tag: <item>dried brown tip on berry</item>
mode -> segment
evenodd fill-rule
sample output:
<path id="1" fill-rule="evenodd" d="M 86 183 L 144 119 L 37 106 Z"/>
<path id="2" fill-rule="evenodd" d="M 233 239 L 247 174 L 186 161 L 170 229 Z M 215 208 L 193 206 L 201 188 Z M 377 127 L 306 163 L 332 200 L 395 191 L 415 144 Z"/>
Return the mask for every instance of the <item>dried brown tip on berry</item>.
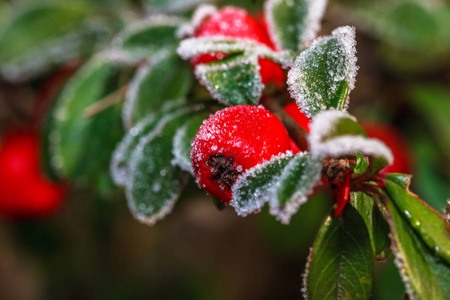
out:
<path id="1" fill-rule="evenodd" d="M 213 169 L 212 173 L 213 175 L 211 179 L 214 181 L 218 181 L 225 184 L 229 189 L 235 183 L 237 179 L 241 172 L 237 171 L 234 165 L 234 155 L 228 156 L 218 153 L 217 154 L 211 155 L 206 162 L 206 166 L 211 166 Z"/>

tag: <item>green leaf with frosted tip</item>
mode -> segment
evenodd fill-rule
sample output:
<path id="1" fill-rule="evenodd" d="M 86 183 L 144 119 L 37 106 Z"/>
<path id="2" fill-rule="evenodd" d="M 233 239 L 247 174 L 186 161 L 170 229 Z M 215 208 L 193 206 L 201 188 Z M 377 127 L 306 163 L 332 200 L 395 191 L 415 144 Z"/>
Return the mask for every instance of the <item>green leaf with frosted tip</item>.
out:
<path id="1" fill-rule="evenodd" d="M 113 41 L 113 48 L 109 53 L 109 58 L 115 61 L 134 64 L 144 59 L 152 59 L 153 56 L 161 52 L 175 53 L 179 41 L 176 35 L 177 28 L 183 23 L 183 19 L 176 17 L 160 15 L 151 17 L 144 21 L 133 23 L 124 29 Z"/>
<path id="2" fill-rule="evenodd" d="M 140 67 L 132 81 L 124 103 L 123 116 L 124 123 L 127 128 L 131 128 L 135 124 L 150 113 L 157 114 L 167 102 L 183 98 L 188 92 L 192 83 L 192 71 L 190 66 L 184 62 L 174 53 L 168 55 L 166 54 L 153 59 L 152 61 L 145 65 Z"/>
<path id="3" fill-rule="evenodd" d="M 424 241 L 427 246 L 439 256 L 443 258 L 446 262 L 450 264 L 450 224 L 446 222 L 445 218 L 424 202 L 415 195 L 411 194 L 408 190 L 397 184 L 388 180 L 385 182 L 386 190 L 390 198 L 398 208 L 401 213 L 408 221 L 410 225 Z"/>
<path id="4" fill-rule="evenodd" d="M 239 216 L 246 216 L 252 213 L 256 213 L 260 211 L 266 202 L 270 201 L 271 193 L 267 191 L 277 183 L 280 174 L 294 156 L 290 154 L 274 157 L 269 161 L 264 162 L 246 171 L 236 182 L 232 188 L 233 197 L 229 204 L 234 207 Z"/>
<path id="5" fill-rule="evenodd" d="M 316 39 L 311 46 L 300 54 L 288 74 L 288 87 L 291 95 L 296 101 L 299 107 L 308 117 L 312 117 L 322 110 L 333 108 L 341 110 L 345 110 L 348 104 L 349 93 L 354 89 L 357 70 L 356 62 L 355 35 L 355 28 L 348 27 L 341 27 L 333 31 L 332 35 Z"/>
<path id="6" fill-rule="evenodd" d="M 389 224 L 391 229 L 392 243 L 394 247 L 394 253 L 396 257 L 396 263 L 403 281 L 405 283 L 407 292 L 412 299 L 434 299 L 438 300 L 449 299 L 450 291 L 450 268 L 448 263 L 438 257 L 425 245 L 424 241 L 420 238 L 396 205 L 391 201 L 387 201 L 386 205 L 390 215 Z"/>
<path id="7" fill-rule="evenodd" d="M 287 50 L 298 51 L 303 49 L 307 43 L 314 39 L 318 30 L 319 30 L 321 21 L 327 2 L 326 0 L 267 0 L 265 6 L 265 16 L 268 22 L 269 31 L 278 48 Z"/>
<path id="8" fill-rule="evenodd" d="M 270 207 L 270 213 L 275 216 L 278 220 L 284 224 L 288 224 L 292 215 L 296 213 L 301 205 L 308 200 L 308 196 L 312 193 L 314 188 L 321 182 L 322 166 L 323 162 L 322 159 L 313 159 L 309 153 L 297 153 L 294 157 L 283 170 L 277 182 L 270 189 L 270 199 L 269 203 Z"/>
<path id="9" fill-rule="evenodd" d="M 255 105 L 258 103 L 262 93 L 263 86 L 260 73 L 259 74 L 260 67 L 256 56 L 249 57 L 242 55 L 235 55 L 227 58 L 223 60 L 206 64 L 200 64 L 196 66 L 195 75 L 200 81 L 209 91 L 214 99 L 226 105 L 242 105 L 246 104 Z"/>
<path id="10" fill-rule="evenodd" d="M 205 113 L 196 116 L 187 121 L 185 125 L 178 129 L 174 137 L 174 146 L 173 150 L 174 158 L 174 162 L 182 169 L 193 174 L 191 158 L 190 159 L 191 145 L 198 131 L 204 120 L 208 118 L 209 114 Z"/>
<path id="11" fill-rule="evenodd" d="M 370 299 L 372 290 L 374 266 L 374 258 L 369 234 L 363 219 L 356 209 L 349 205 L 347 205 L 339 217 L 335 218 L 330 215 L 326 217 L 318 233 L 311 251 L 304 276 L 304 287 L 303 291 L 305 298 L 313 300 L 318 299 L 323 300 L 330 299 Z"/>
<path id="12" fill-rule="evenodd" d="M 173 152 L 173 138 L 177 130 L 188 120 L 193 116 L 194 110 L 188 108 L 179 110 L 175 115 L 163 117 L 154 130 L 140 140 L 139 144 L 134 150 L 131 157 L 129 169 L 129 177 L 126 183 L 126 195 L 129 207 L 135 218 L 144 223 L 151 225 L 161 219 L 171 211 L 189 175 L 187 172 L 183 172 L 177 165 L 173 164 L 174 157 Z"/>
<path id="13" fill-rule="evenodd" d="M 77 180 L 87 179 L 91 174 L 101 170 L 107 170 L 112 151 L 123 133 L 120 123 L 120 104 L 114 105 L 92 116 L 84 116 L 85 109 L 103 99 L 119 89 L 118 83 L 120 75 L 120 71 L 118 67 L 106 61 L 101 57 L 95 57 L 82 67 L 65 87 L 60 96 L 56 105 L 53 126 L 51 131 L 50 150 L 53 157 L 52 163 L 62 176 Z"/>
<path id="14" fill-rule="evenodd" d="M 109 37 L 110 33 L 106 24 L 94 19 L 91 14 L 92 7 L 84 2 L 66 4 L 54 3 L 34 4 L 11 18 L 10 22 L 6 24 L 0 34 L 0 70 L 3 76 L 9 80 L 16 81 L 24 81 L 39 75 L 55 65 L 82 56 L 89 54 L 96 50 L 100 43 L 105 42 Z"/>

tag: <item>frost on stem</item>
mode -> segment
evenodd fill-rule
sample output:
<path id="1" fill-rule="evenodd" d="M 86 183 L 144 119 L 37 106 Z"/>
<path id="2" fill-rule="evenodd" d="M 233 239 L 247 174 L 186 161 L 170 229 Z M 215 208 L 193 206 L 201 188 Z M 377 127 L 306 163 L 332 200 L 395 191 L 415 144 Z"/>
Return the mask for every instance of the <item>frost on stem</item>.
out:
<path id="1" fill-rule="evenodd" d="M 297 104 L 304 114 L 310 117 L 315 115 L 322 110 L 330 108 L 336 108 L 344 111 L 348 105 L 349 93 L 355 88 L 355 80 L 358 68 L 356 64 L 357 60 L 356 53 L 355 28 L 347 26 L 338 28 L 333 31 L 331 36 L 319 38 L 314 41 L 311 47 L 301 53 L 296 59 L 292 68 L 289 72 L 287 82 L 291 96 L 296 100 Z"/>
<path id="2" fill-rule="evenodd" d="M 265 14 L 268 24 L 269 33 L 273 39 L 278 49 L 289 49 L 295 51 L 301 50 L 305 44 L 315 38 L 317 33 L 320 28 L 320 24 L 327 4 L 327 0 L 268 0 L 265 4 Z"/>

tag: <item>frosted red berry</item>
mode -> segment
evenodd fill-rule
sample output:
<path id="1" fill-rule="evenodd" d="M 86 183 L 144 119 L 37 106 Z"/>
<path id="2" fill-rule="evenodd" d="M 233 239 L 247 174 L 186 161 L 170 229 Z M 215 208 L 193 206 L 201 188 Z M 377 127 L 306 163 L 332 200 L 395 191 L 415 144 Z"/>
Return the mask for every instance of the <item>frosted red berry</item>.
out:
<path id="1" fill-rule="evenodd" d="M 363 127 L 366 131 L 369 137 L 378 139 L 385 143 L 391 150 L 394 157 L 394 162 L 390 165 L 381 170 L 382 173 L 410 173 L 411 169 L 410 154 L 406 142 L 399 131 L 395 128 L 391 126 L 382 124 L 363 124 Z"/>
<path id="2" fill-rule="evenodd" d="M 0 215 L 14 218 L 23 217 L 35 217 L 44 216 L 56 210 L 62 202 L 66 193 L 67 188 L 49 181 L 43 176 L 39 167 L 39 149 L 38 138 L 34 132 L 28 131 L 12 131 L 1 137 L 0 152 Z"/>
<path id="3" fill-rule="evenodd" d="M 195 37 L 223 37 L 241 39 L 245 39 L 261 43 L 275 50 L 275 46 L 271 40 L 263 23 L 259 22 L 242 9 L 233 7 L 227 7 L 222 9 L 204 21 L 197 29 L 195 33 Z M 283 87 L 284 83 L 284 73 L 280 66 L 270 60 L 264 59 L 259 59 L 261 77 L 264 84 L 273 83 L 278 87 Z M 192 63 L 195 65 L 220 60 L 227 56 L 223 53 L 218 53 L 214 54 L 206 54 L 193 58 Z"/>
<path id="4" fill-rule="evenodd" d="M 247 105 L 241 105 L 222 109 L 206 120 L 199 130 L 192 145 L 191 158 L 196 182 L 209 193 L 227 204 L 232 199 L 231 187 L 240 175 L 246 170 L 269 159 L 273 156 L 290 151 L 290 139 L 286 130 L 281 121 L 274 115 L 264 108 Z"/>

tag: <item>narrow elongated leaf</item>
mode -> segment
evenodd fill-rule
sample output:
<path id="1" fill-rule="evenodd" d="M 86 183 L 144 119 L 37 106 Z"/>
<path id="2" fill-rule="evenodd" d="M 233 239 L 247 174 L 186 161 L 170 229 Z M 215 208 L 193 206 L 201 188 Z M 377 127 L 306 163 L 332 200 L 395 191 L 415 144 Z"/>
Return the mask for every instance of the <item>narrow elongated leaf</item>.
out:
<path id="1" fill-rule="evenodd" d="M 334 110 L 326 110 L 317 114 L 310 127 L 312 132 L 308 138 L 309 148 L 313 157 L 328 157 L 337 158 L 345 156 L 356 156 L 358 153 L 370 157 L 370 167 L 371 173 L 375 173 L 387 165 L 393 163 L 393 156 L 391 150 L 383 143 L 376 139 L 367 138 L 366 133 L 356 121 L 354 117 L 345 112 Z"/>
<path id="2" fill-rule="evenodd" d="M 102 57 L 96 57 L 86 64 L 65 87 L 56 105 L 55 112 L 55 118 L 50 135 L 50 150 L 53 157 L 52 162 L 56 169 L 64 176 L 73 179 L 85 179 L 92 173 L 100 169 L 107 169 L 112 151 L 115 145 L 119 141 L 123 131 L 120 125 L 120 105 L 114 105 L 93 116 L 88 117 L 83 115 L 84 110 L 118 89 L 118 83 L 119 71 L 118 67 L 105 61 Z"/>
<path id="3" fill-rule="evenodd" d="M 148 59 L 162 51 L 163 52 L 174 53 L 178 45 L 178 39 L 176 35 L 177 28 L 182 24 L 183 20 L 179 18 L 170 16 L 158 15 L 150 18 L 144 21 L 137 22 L 130 25 L 114 39 L 113 48 L 109 53 L 108 57 L 113 60 L 118 62 L 134 64 L 143 59 Z"/>
<path id="4" fill-rule="evenodd" d="M 173 162 L 179 166 L 183 170 L 189 172 L 193 174 L 192 164 L 190 156 L 191 149 L 191 145 L 198 131 L 204 120 L 208 119 L 208 114 L 200 114 L 196 116 L 191 118 L 185 125 L 178 129 L 174 137 L 174 149 L 173 147 L 174 160 Z"/>
<path id="5" fill-rule="evenodd" d="M 374 266 L 374 258 L 369 233 L 363 219 L 356 209 L 349 205 L 347 205 L 338 219 L 334 218 L 330 215 L 325 219 L 318 233 L 311 252 L 304 277 L 304 290 L 305 298 L 322 300 L 331 299 L 369 299 L 371 295 Z"/>
<path id="6" fill-rule="evenodd" d="M 361 192 L 352 192 L 350 203 L 360 214 L 366 225 L 371 242 L 373 253 L 379 259 L 384 261 L 389 253 L 390 240 L 389 239 L 389 226 L 383 216 L 374 200 L 367 195 Z"/>
<path id="7" fill-rule="evenodd" d="M 268 0 L 265 4 L 265 16 L 268 21 L 269 27 L 269 31 L 279 49 L 287 49 L 295 51 L 299 51 L 310 41 L 315 38 L 317 32 L 320 28 L 320 23 L 328 0 Z"/>
<path id="8" fill-rule="evenodd" d="M 354 87 L 357 68 L 356 64 L 355 35 L 355 30 L 351 27 L 341 27 L 333 31 L 331 36 L 316 39 L 311 47 L 301 53 L 297 58 L 292 68 L 289 72 L 287 82 L 291 95 L 296 101 L 299 107 L 308 117 L 312 117 L 322 110 L 333 108 L 341 110 L 345 110 L 348 104 L 348 96 Z"/>
<path id="9" fill-rule="evenodd" d="M 443 258 L 446 262 L 450 264 L 450 224 L 445 221 L 445 218 L 421 200 L 415 195 L 411 194 L 408 190 L 391 181 L 386 181 L 385 184 L 387 192 L 389 196 L 398 208 L 401 213 L 408 221 L 410 225 L 424 241 L 427 246 L 439 256 Z"/>
<path id="10" fill-rule="evenodd" d="M 232 193 L 233 197 L 229 204 L 236 209 L 237 215 L 245 217 L 249 214 L 259 212 L 267 201 L 268 203 L 272 195 L 269 191 L 272 186 L 275 185 L 287 164 L 295 157 L 291 154 L 286 154 L 275 157 L 268 161 L 258 165 L 246 171 L 235 183 L 232 188 Z"/>
<path id="11" fill-rule="evenodd" d="M 148 9 L 152 12 L 163 13 L 179 13 L 188 11 L 194 8 L 198 5 L 203 3 L 214 2 L 211 0 L 143 0 L 148 5 Z"/>
<path id="12" fill-rule="evenodd" d="M 417 236 L 417 232 L 411 227 L 400 211 L 393 202 L 389 201 L 386 203 L 390 216 L 389 222 L 391 229 L 392 239 L 392 243 L 394 247 L 394 253 L 396 257 L 396 264 L 400 271 L 400 274 L 407 288 L 407 291 L 411 299 L 449 299 L 450 291 L 450 269 L 448 263 L 436 257 L 424 243 L 422 239 Z"/>
<path id="13" fill-rule="evenodd" d="M 5 78 L 14 81 L 22 81 L 27 80 L 41 73 L 56 64 L 88 54 L 96 50 L 99 42 L 104 42 L 110 35 L 109 29 L 103 24 L 90 16 L 91 7 L 84 2 L 62 4 L 54 2 L 37 5 L 33 5 L 13 18 L 0 33 L 0 71 Z"/>
<path id="14" fill-rule="evenodd" d="M 132 154 L 129 167 L 129 177 L 126 183 L 126 194 L 129 206 L 135 218 L 144 223 L 151 225 L 162 218 L 171 211 L 189 175 L 187 172 L 181 171 L 179 167 L 173 164 L 173 138 L 177 129 L 185 123 L 188 119 L 192 117 L 193 111 L 189 109 L 184 109 L 171 116 L 164 117 L 158 124 L 155 129 L 146 136 L 142 138 Z"/>
<path id="15" fill-rule="evenodd" d="M 237 55 L 225 59 L 221 61 L 198 65 L 195 70 L 195 75 L 199 80 L 209 91 L 213 98 L 224 104 L 229 105 L 250 104 L 254 105 L 258 103 L 262 93 L 263 86 L 260 73 L 259 74 L 260 67 L 256 56 L 251 56 L 247 57 L 242 55 Z"/>
<path id="16" fill-rule="evenodd" d="M 175 101 L 184 97 L 189 90 L 192 82 L 192 72 L 190 66 L 179 59 L 174 52 L 170 54 L 165 54 L 153 59 L 150 63 L 139 68 L 135 77 L 132 81 L 125 100 L 123 112 L 123 120 L 126 127 L 130 128 L 140 120 L 144 118 L 150 113 L 157 114 L 168 101 Z"/>
<path id="17" fill-rule="evenodd" d="M 288 224 L 292 215 L 296 213 L 301 205 L 307 201 L 308 197 L 313 191 L 314 187 L 318 185 L 321 180 L 322 168 L 323 161 L 320 159 L 313 159 L 309 153 L 300 153 L 295 155 L 295 156 L 283 170 L 278 181 L 270 189 L 270 213 L 275 216 L 278 220 L 284 224 Z"/>

